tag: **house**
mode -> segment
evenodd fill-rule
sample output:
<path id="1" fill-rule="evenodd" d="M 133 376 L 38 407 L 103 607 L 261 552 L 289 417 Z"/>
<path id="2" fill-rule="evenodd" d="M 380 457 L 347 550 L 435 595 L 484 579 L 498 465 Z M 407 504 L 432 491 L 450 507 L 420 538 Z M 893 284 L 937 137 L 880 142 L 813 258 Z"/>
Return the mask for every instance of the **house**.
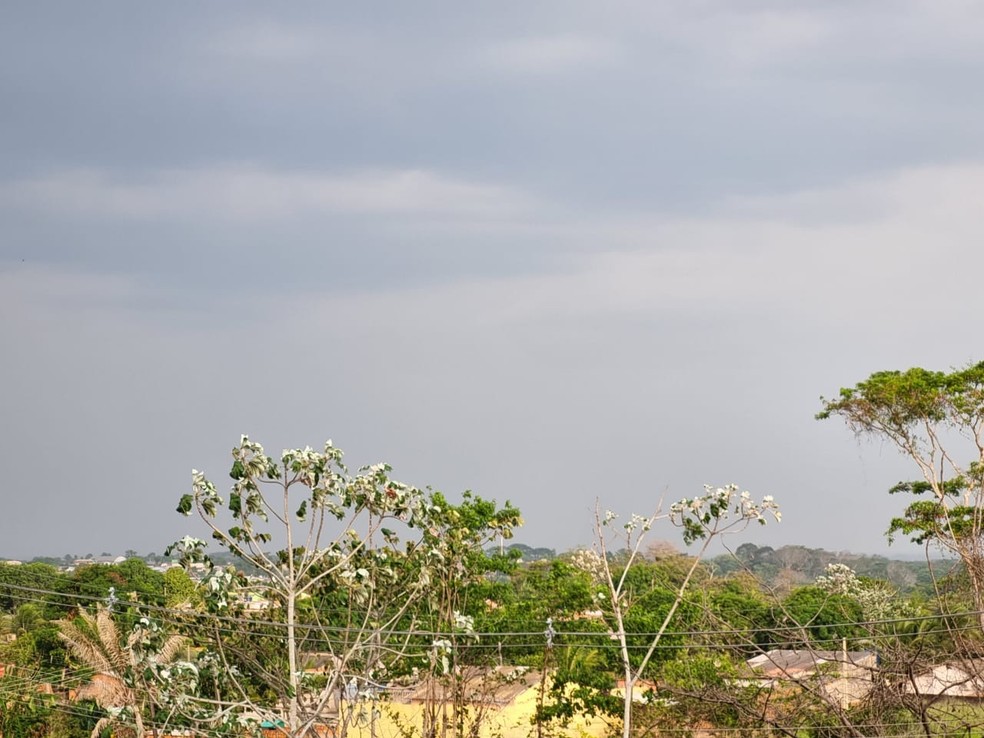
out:
<path id="1" fill-rule="evenodd" d="M 270 609 L 273 603 L 267 598 L 255 592 L 247 592 L 242 595 L 242 602 L 244 609 L 248 612 L 262 612 Z"/>
<path id="2" fill-rule="evenodd" d="M 907 694 L 933 699 L 950 698 L 965 700 L 984 700 L 984 662 L 971 660 L 957 664 L 939 664 L 908 679 L 903 686 L 903 691 Z"/>
<path id="3" fill-rule="evenodd" d="M 859 702 L 871 691 L 873 684 L 872 676 L 877 666 L 877 655 L 872 651 L 837 651 L 774 649 L 746 661 L 749 676 L 743 681 L 747 684 L 755 684 L 766 689 L 773 689 L 808 681 L 815 685 L 828 701 L 842 708 L 847 708 Z"/>
<path id="4" fill-rule="evenodd" d="M 466 667 L 462 672 L 464 699 L 467 703 L 465 733 L 474 738 L 530 738 L 532 718 L 537 709 L 540 685 L 549 685 L 549 680 L 544 681 L 543 673 L 522 667 L 504 665 L 497 667 Z M 445 679 L 436 678 L 405 686 L 389 685 L 386 690 L 388 696 L 375 733 L 363 727 L 349 725 L 349 738 L 369 738 L 373 735 L 407 735 L 411 731 L 418 735 L 426 715 L 437 716 L 443 727 L 436 733 L 449 735 L 456 729 L 446 722 L 452 715 L 448 704 L 454 700 Z M 593 721 L 585 716 L 576 716 L 571 723 L 568 734 L 589 738 L 608 734 L 608 724 L 599 718 Z"/>
<path id="5" fill-rule="evenodd" d="M 659 687 L 658 683 L 649 680 L 637 679 L 633 685 L 632 701 L 640 703 L 647 704 L 652 701 L 652 696 L 658 691 Z M 616 692 L 624 699 L 626 684 L 625 679 L 618 679 L 616 682 Z"/>
<path id="6" fill-rule="evenodd" d="M 299 655 L 300 664 L 303 671 L 308 674 L 328 674 L 342 668 L 344 661 L 337 656 L 328 652 L 306 652 Z"/>
<path id="7" fill-rule="evenodd" d="M 494 668 L 465 667 L 464 679 L 464 699 L 473 705 L 480 704 L 499 708 L 512 704 L 520 694 L 540 683 L 540 673 L 532 671 L 525 667 L 499 666 Z M 394 687 L 389 688 L 390 700 L 395 703 L 420 704 L 436 701 L 440 702 L 452 699 L 447 692 L 447 686 L 442 679 L 426 679 L 413 687 L 400 688 Z"/>

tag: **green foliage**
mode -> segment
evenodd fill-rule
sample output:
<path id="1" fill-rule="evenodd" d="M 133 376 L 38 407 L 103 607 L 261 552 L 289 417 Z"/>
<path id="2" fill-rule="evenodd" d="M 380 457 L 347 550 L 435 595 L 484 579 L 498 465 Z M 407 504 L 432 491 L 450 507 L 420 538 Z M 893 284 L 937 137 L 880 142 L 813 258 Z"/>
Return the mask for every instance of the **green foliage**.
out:
<path id="1" fill-rule="evenodd" d="M 554 655 L 556 667 L 549 685 L 548 698 L 539 704 L 533 720 L 546 723 L 554 720 L 564 727 L 576 716 L 596 717 L 601 716 L 618 716 L 622 710 L 622 699 L 613 693 L 616 683 L 612 664 L 604 650 L 587 646 L 569 645 L 557 649 Z"/>
<path id="2" fill-rule="evenodd" d="M 201 596 L 195 583 L 183 568 L 173 567 L 163 573 L 163 588 L 166 607 L 171 608 L 196 605 L 201 603 Z"/>
<path id="3" fill-rule="evenodd" d="M 667 661 L 660 670 L 660 682 L 665 688 L 679 692 L 698 693 L 701 689 L 725 687 L 740 675 L 735 663 L 724 654 L 702 649 L 693 651 L 681 651 L 672 659 Z"/>
<path id="4" fill-rule="evenodd" d="M 898 533 L 910 536 L 912 542 L 921 544 L 930 541 L 951 540 L 959 542 L 979 535 L 984 512 L 980 507 L 965 505 L 950 505 L 934 500 L 921 500 L 908 505 L 903 516 L 893 518 L 886 533 L 891 542 Z"/>
<path id="5" fill-rule="evenodd" d="M 922 476 L 922 480 L 897 483 L 890 492 L 930 498 L 918 499 L 907 507 L 903 515 L 891 519 L 888 530 L 889 539 L 900 533 L 921 544 L 934 544 L 959 558 L 969 576 L 975 611 L 980 612 L 979 625 L 984 631 L 984 527 L 984 361 L 948 373 L 915 368 L 904 371 L 878 372 L 851 388 L 842 388 L 836 400 L 822 400 L 820 419 L 838 415 L 857 433 L 889 441 L 902 453 L 915 462 Z"/>
<path id="6" fill-rule="evenodd" d="M 64 646 L 58 636 L 58 628 L 56 624 L 51 622 L 45 622 L 31 633 L 34 655 L 33 663 L 45 669 L 64 669 L 68 664 L 68 656 Z"/>
<path id="7" fill-rule="evenodd" d="M 548 617 L 565 619 L 593 606 L 595 589 L 589 574 L 560 559 L 547 562 L 536 562 L 517 570 L 511 580 L 518 609 L 530 612 L 533 618 L 544 623 Z"/>
<path id="8" fill-rule="evenodd" d="M 162 605 L 164 601 L 164 575 L 152 569 L 142 559 L 130 559 L 118 564 L 92 564 L 80 566 L 67 578 L 62 579 L 59 589 L 62 593 L 73 596 L 63 601 L 68 605 L 73 605 L 79 597 L 89 600 L 94 598 L 103 599 L 107 598 L 112 590 L 120 601 L 139 601 Z"/>
<path id="9" fill-rule="evenodd" d="M 842 388 L 835 400 L 820 399 L 823 406 L 816 418 L 825 419 L 835 415 L 842 417 L 855 432 L 885 438 L 918 463 L 923 475 L 923 480 L 897 483 L 889 492 L 921 495 L 932 493 L 935 501 L 918 501 L 909 506 L 903 516 L 892 520 L 888 532 L 890 537 L 897 533 L 909 535 L 916 542 L 937 541 L 968 557 L 964 542 L 979 535 L 981 495 L 984 490 L 984 447 L 981 443 L 984 432 L 984 361 L 949 373 L 915 368 L 904 371 L 881 371 L 850 388 Z M 976 457 L 961 465 L 958 455 L 943 446 L 949 431 L 955 431 L 972 441 L 969 451 L 976 446 Z"/>
<path id="10" fill-rule="evenodd" d="M 11 689 L 0 683 L 0 735 L 12 738 L 43 738 L 49 735 L 52 719 L 57 714 L 54 695 L 40 693 L 32 686 Z"/>
<path id="11" fill-rule="evenodd" d="M 12 612 L 25 602 L 43 603 L 51 600 L 50 595 L 44 594 L 42 590 L 57 590 L 67 578 L 52 565 L 40 563 L 32 563 L 13 565 L 0 563 L 0 611 Z"/>
<path id="12" fill-rule="evenodd" d="M 926 560 L 910 561 L 894 560 L 884 556 L 834 552 L 819 548 L 810 548 L 803 546 L 784 546 L 777 549 L 767 546 L 758 546 L 752 543 L 745 543 L 736 548 L 735 557 L 724 554 L 707 561 L 709 568 L 719 577 L 744 571 L 767 588 L 777 588 L 782 582 L 782 577 L 792 573 L 799 576 L 799 580 L 804 583 L 811 581 L 822 575 L 830 564 L 836 563 L 848 565 L 860 576 L 889 580 L 905 595 L 917 593 L 933 594 L 933 577 L 930 566 L 940 569 L 950 568 L 948 562 L 936 560 L 928 564 Z"/>
<path id="13" fill-rule="evenodd" d="M 788 641 L 804 635 L 807 642 L 820 649 L 839 648 L 842 639 L 854 640 L 865 635 L 865 630 L 857 624 L 863 621 L 862 607 L 857 601 L 844 595 L 829 593 L 813 585 L 797 588 L 773 612 L 774 625 L 784 629 L 796 629 L 786 635 L 778 634 L 779 641 Z"/>
<path id="14" fill-rule="evenodd" d="M 10 618 L 10 631 L 14 634 L 18 635 L 23 634 L 28 634 L 36 629 L 43 621 L 43 615 L 40 607 L 32 603 L 25 603 L 18 606 L 14 613 Z"/>
<path id="15" fill-rule="evenodd" d="M 901 426 L 917 422 L 926 417 L 937 419 L 942 417 L 942 403 L 939 398 L 941 391 L 945 385 L 943 373 L 914 368 L 905 372 L 895 371 L 883 371 L 875 373 L 852 388 L 842 388 L 836 400 L 823 400 L 824 407 L 817 415 L 817 419 L 826 419 L 834 414 L 850 412 L 861 422 L 875 423 L 880 422 Z"/>
<path id="16" fill-rule="evenodd" d="M 466 588 L 465 611 L 475 617 L 475 629 L 480 632 L 501 633 L 542 633 L 546 628 L 548 618 L 553 620 L 555 629 L 560 632 L 576 628 L 584 621 L 572 620 L 576 615 L 593 607 L 595 588 L 587 574 L 566 562 L 557 559 L 550 561 L 541 560 L 515 567 L 507 579 L 495 579 L 483 578 Z M 540 664 L 543 657 L 543 643 L 538 639 L 531 640 L 527 635 L 505 635 L 496 637 L 497 645 L 495 655 L 508 663 Z"/>
<path id="17" fill-rule="evenodd" d="M 712 617 L 705 619 L 709 630 L 734 630 L 732 647 L 737 654 L 746 657 L 755 653 L 768 642 L 768 630 L 772 623 L 772 604 L 762 591 L 758 582 L 748 574 L 742 573 L 714 583 L 707 593 L 706 605 Z"/>
<path id="18" fill-rule="evenodd" d="M 677 600 L 680 581 L 685 573 L 669 562 L 641 562 L 624 573 L 625 591 L 631 604 L 625 612 L 624 620 L 631 665 L 639 667 L 652 640 L 663 624 Z M 656 671 L 659 662 L 673 658 L 674 652 L 684 644 L 686 638 L 678 633 L 693 631 L 698 620 L 700 608 L 691 596 L 684 596 L 676 608 L 667 630 L 641 677 L 648 678 Z"/>
<path id="19" fill-rule="evenodd" d="M 670 724 L 679 729 L 712 725 L 718 728 L 752 727 L 755 723 L 746 719 L 748 715 L 755 712 L 757 689 L 740 681 L 740 671 L 737 664 L 724 653 L 702 649 L 679 652 L 676 657 L 662 665 L 657 691 L 648 705 L 641 710 L 637 723 L 640 727 Z"/>

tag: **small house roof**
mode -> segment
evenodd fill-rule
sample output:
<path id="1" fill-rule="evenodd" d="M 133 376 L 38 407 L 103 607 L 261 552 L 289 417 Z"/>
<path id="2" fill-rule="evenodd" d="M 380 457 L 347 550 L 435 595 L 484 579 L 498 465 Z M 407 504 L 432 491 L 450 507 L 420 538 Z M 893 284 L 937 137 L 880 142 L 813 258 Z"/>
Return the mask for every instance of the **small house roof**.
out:
<path id="1" fill-rule="evenodd" d="M 768 678 L 776 678 L 780 677 L 793 678 L 810 675 L 823 665 L 830 663 L 846 666 L 864 667 L 873 666 L 877 657 L 873 651 L 815 650 L 809 649 L 774 649 L 747 660 L 747 665 L 752 669 L 756 676 Z"/>
<path id="2" fill-rule="evenodd" d="M 905 693 L 927 696 L 941 696 L 967 698 L 984 698 L 984 681 L 980 669 L 984 664 L 975 661 L 963 664 L 939 664 L 909 680 L 904 686 Z"/>

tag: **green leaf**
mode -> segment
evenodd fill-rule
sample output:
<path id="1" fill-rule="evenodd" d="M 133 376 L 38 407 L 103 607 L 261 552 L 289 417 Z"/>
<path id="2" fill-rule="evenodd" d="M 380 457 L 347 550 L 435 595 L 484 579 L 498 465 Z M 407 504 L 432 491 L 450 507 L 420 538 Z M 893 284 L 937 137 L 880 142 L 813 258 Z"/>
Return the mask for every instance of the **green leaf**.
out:
<path id="1" fill-rule="evenodd" d="M 193 503 L 193 496 L 190 494 L 186 494 L 182 496 L 176 509 L 178 513 L 187 516 L 191 514 Z"/>

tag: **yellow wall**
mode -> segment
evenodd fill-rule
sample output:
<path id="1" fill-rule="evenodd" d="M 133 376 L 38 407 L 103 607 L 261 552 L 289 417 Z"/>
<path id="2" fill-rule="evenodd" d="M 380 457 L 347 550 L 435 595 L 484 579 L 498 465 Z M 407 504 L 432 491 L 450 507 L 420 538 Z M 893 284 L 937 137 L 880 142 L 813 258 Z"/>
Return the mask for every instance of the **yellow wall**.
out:
<path id="1" fill-rule="evenodd" d="M 536 707 L 536 689 L 526 689 L 509 706 L 488 709 L 479 731 L 480 738 L 536 738 L 535 726 L 530 722 Z M 400 725 L 413 729 L 413 738 L 419 738 L 422 706 L 417 704 L 382 703 L 380 717 L 376 720 L 375 733 L 376 738 L 406 738 L 406 734 L 400 731 Z M 551 730 L 544 729 L 544 736 L 560 736 L 602 738 L 608 733 L 605 723 L 599 719 L 588 721 L 577 719 L 566 729 L 561 730 L 557 725 Z M 354 721 L 348 728 L 348 738 L 372 738 L 372 732 L 367 718 Z"/>

